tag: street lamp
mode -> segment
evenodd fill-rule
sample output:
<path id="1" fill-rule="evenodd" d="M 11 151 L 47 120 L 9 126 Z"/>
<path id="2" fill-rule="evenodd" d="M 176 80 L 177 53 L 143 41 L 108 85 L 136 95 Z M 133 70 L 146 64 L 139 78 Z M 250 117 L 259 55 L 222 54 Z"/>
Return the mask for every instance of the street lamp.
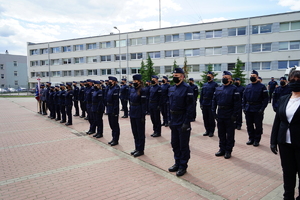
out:
<path id="1" fill-rule="evenodd" d="M 119 70 L 120 76 L 120 80 L 118 81 L 121 81 L 121 76 L 122 72 L 121 65 L 121 46 L 120 35 L 120 31 L 116 26 L 113 28 L 119 31 L 119 68 L 120 72 Z"/>

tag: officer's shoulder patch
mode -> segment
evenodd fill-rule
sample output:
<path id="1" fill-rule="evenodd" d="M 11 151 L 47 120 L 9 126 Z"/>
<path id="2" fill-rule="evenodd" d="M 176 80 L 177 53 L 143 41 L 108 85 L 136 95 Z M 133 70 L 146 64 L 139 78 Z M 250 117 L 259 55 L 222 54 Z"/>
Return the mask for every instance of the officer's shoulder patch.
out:
<path id="1" fill-rule="evenodd" d="M 240 95 L 240 93 L 238 92 L 233 93 L 236 95 Z"/>
<path id="2" fill-rule="evenodd" d="M 268 92 L 268 90 L 263 90 L 263 92 Z"/>
<path id="3" fill-rule="evenodd" d="M 113 93 L 113 95 L 118 95 L 118 93 Z"/>
<path id="4" fill-rule="evenodd" d="M 195 95 L 192 93 L 187 93 L 187 95 Z"/>

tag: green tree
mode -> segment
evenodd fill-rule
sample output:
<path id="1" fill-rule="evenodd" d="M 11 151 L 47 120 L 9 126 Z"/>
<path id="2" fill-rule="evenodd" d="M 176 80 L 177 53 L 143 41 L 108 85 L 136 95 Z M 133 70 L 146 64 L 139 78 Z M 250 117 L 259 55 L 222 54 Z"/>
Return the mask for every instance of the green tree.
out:
<path id="1" fill-rule="evenodd" d="M 178 66 L 176 60 L 174 60 L 171 73 L 171 76 L 169 76 L 170 84 L 173 85 L 174 85 L 173 76 L 173 72 L 175 69 L 176 68 L 180 67 Z"/>
<path id="2" fill-rule="evenodd" d="M 141 73 L 143 82 L 145 82 L 147 80 L 151 80 L 151 76 L 153 75 L 157 75 L 157 73 L 155 73 L 155 71 L 153 67 L 154 64 L 149 56 L 148 57 L 146 61 L 146 65 L 143 60 L 141 63 L 141 67 L 140 72 Z"/>
<path id="3" fill-rule="evenodd" d="M 201 75 L 202 79 L 202 81 L 201 81 L 198 83 L 197 83 L 200 87 L 201 89 L 203 85 L 203 84 L 207 82 L 207 75 L 208 71 L 212 72 L 213 76 L 215 77 L 219 74 L 214 72 L 213 73 L 213 68 L 212 64 L 210 64 L 207 66 L 207 70 L 202 72 L 204 73 Z M 214 78 L 214 82 L 215 81 L 218 79 Z"/>
<path id="4" fill-rule="evenodd" d="M 184 81 L 188 83 L 188 79 L 189 69 L 187 65 L 187 59 L 185 56 L 184 62 L 183 69 L 185 76 L 185 77 Z"/>
<path id="5" fill-rule="evenodd" d="M 140 73 L 142 76 L 142 81 L 145 83 L 147 80 L 146 75 L 147 77 L 147 68 L 143 60 L 142 60 L 141 64 Z"/>
<path id="6" fill-rule="evenodd" d="M 244 64 L 245 63 L 241 63 L 243 62 L 238 58 L 237 57 L 237 61 L 233 70 L 232 71 L 232 76 L 233 80 L 235 78 L 240 78 L 241 84 L 243 86 L 245 86 L 245 74 L 243 74 L 242 66 L 243 68 Z"/>

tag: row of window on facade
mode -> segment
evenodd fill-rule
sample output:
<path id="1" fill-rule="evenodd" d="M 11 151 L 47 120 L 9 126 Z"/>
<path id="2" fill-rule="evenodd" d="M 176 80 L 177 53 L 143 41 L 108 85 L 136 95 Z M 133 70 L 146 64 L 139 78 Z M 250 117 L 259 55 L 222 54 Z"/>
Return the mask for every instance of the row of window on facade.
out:
<path id="1" fill-rule="evenodd" d="M 13 61 L 13 66 L 16 67 L 18 66 L 18 62 L 17 61 Z M 0 64 L 0 70 L 4 70 L 4 64 Z"/>
<path id="2" fill-rule="evenodd" d="M 90 50 L 93 49 L 98 49 L 97 43 L 91 43 L 89 44 L 85 44 L 86 46 L 84 49 L 84 44 L 74 45 L 72 50 L 72 46 L 54 47 L 50 47 L 50 53 L 70 52 L 73 51 L 81 51 L 85 49 Z M 264 25 L 258 25 L 252 26 L 252 34 L 272 33 L 272 24 L 266 24 Z M 280 31 L 299 30 L 300 28 L 300 21 L 296 21 L 294 22 L 288 22 L 280 23 Z M 228 28 L 228 36 L 237 36 L 246 35 L 246 27 L 240 27 L 236 28 Z M 218 38 L 222 37 L 222 29 L 216 30 L 205 31 L 205 39 L 214 38 Z M 189 40 L 200 40 L 200 32 L 191 32 L 189 33 L 184 33 L 184 40 L 188 41 Z M 172 34 L 170 35 L 164 35 L 164 42 L 175 42 L 179 41 L 179 34 Z M 147 37 L 147 44 L 157 44 L 161 42 L 161 36 L 154 36 L 152 37 Z M 48 54 L 48 47 L 43 49 L 36 49 L 30 50 L 30 55 Z M 143 44 L 143 38 L 132 38 L 129 45 L 134 46 Z M 127 46 L 127 40 L 119 40 L 121 41 L 116 40 L 114 43 L 114 47 L 122 47 Z M 110 40 L 106 42 L 100 42 L 99 48 L 109 48 L 113 47 Z"/>
<path id="3" fill-rule="evenodd" d="M 13 76 L 17 77 L 18 75 L 18 71 L 14 71 L 13 74 Z M 1 74 L 1 79 L 5 79 L 5 74 Z"/>
<path id="4" fill-rule="evenodd" d="M 15 86 L 19 86 L 18 80 L 15 80 L 14 83 Z M 8 86 L 4 84 L 1 84 L 1 88 L 4 88 Z"/>

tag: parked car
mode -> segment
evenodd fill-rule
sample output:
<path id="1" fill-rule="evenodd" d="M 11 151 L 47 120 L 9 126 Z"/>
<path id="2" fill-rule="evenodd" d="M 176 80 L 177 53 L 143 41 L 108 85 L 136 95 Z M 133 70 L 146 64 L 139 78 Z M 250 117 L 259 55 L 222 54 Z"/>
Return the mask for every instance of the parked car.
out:
<path id="1" fill-rule="evenodd" d="M 0 93 L 4 93 L 8 92 L 6 89 L 2 88 L 0 88 Z"/>
<path id="2" fill-rule="evenodd" d="M 28 91 L 31 92 L 33 94 L 35 94 L 36 90 L 36 88 L 32 88 Z"/>
<path id="3" fill-rule="evenodd" d="M 8 91 L 11 92 L 17 92 L 17 89 L 13 88 L 8 88 Z"/>
<path id="4" fill-rule="evenodd" d="M 27 89 L 23 87 L 19 87 L 18 90 L 20 92 L 26 92 L 27 90 Z"/>

